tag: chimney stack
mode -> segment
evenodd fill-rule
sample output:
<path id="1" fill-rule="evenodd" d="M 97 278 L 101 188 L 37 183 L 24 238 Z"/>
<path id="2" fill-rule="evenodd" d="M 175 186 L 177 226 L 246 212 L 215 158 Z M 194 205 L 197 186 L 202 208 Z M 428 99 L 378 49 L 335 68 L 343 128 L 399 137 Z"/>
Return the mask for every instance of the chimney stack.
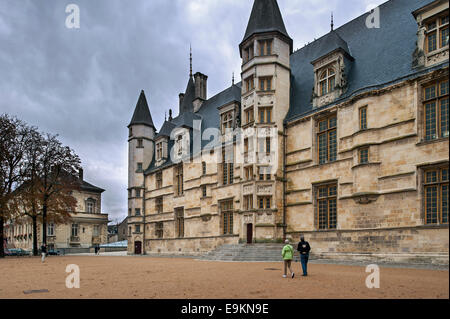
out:
<path id="1" fill-rule="evenodd" d="M 199 72 L 198 72 L 194 75 L 195 83 L 195 90 L 196 98 L 199 98 L 205 100 L 207 99 L 207 82 L 208 76 L 205 75 Z"/>
<path id="2" fill-rule="evenodd" d="M 179 104 L 180 114 L 181 112 L 181 108 L 185 94 L 184 93 L 180 93 L 179 96 Z"/>

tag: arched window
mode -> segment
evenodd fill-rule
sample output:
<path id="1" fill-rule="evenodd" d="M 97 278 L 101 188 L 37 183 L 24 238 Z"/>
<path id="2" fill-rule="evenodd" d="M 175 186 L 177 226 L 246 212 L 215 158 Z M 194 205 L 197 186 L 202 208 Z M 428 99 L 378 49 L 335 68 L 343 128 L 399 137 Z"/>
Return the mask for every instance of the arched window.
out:
<path id="1" fill-rule="evenodd" d="M 328 68 L 328 69 L 322 72 L 320 76 L 319 85 L 320 95 L 324 95 L 329 93 L 333 91 L 335 88 L 335 73 L 334 69 L 330 68 Z"/>

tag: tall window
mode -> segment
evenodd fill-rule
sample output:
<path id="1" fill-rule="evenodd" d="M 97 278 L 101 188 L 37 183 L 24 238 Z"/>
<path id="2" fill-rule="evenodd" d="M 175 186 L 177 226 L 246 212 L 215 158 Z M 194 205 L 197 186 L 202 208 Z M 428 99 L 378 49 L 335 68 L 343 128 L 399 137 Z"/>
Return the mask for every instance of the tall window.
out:
<path id="1" fill-rule="evenodd" d="M 182 155 L 183 153 L 183 137 L 182 135 L 178 135 L 176 141 L 177 151 L 178 155 Z"/>
<path id="2" fill-rule="evenodd" d="M 206 162 L 202 162 L 202 175 L 206 175 L 207 173 L 207 169 Z"/>
<path id="3" fill-rule="evenodd" d="M 424 183 L 425 205 L 425 224 L 448 224 L 448 188 L 449 184 L 448 167 L 442 168 L 436 168 L 424 171 Z"/>
<path id="4" fill-rule="evenodd" d="M 141 215 L 141 211 L 140 208 L 135 208 L 135 216 L 140 216 Z"/>
<path id="5" fill-rule="evenodd" d="M 363 148 L 362 147 L 359 151 L 359 163 L 361 164 L 365 164 L 369 162 L 369 148 L 367 147 Z"/>
<path id="6" fill-rule="evenodd" d="M 141 231 L 140 225 L 135 225 L 135 233 L 140 233 Z"/>
<path id="7" fill-rule="evenodd" d="M 245 80 L 245 84 L 246 92 L 248 92 L 254 89 L 255 88 L 254 77 L 253 75 L 249 77 Z"/>
<path id="8" fill-rule="evenodd" d="M 271 204 L 272 198 L 271 196 L 258 196 L 258 205 L 259 209 L 269 209 L 271 208 Z"/>
<path id="9" fill-rule="evenodd" d="M 360 130 L 366 130 L 367 128 L 367 107 L 361 107 L 359 110 L 359 116 Z"/>
<path id="10" fill-rule="evenodd" d="M 254 109 L 252 106 L 244 111 L 244 114 L 245 124 L 248 124 L 254 122 Z"/>
<path id="11" fill-rule="evenodd" d="M 79 226 L 78 224 L 72 224 L 71 231 L 71 235 L 72 237 L 76 237 L 78 236 Z"/>
<path id="12" fill-rule="evenodd" d="M 444 15 L 446 16 L 441 16 L 429 21 L 426 25 L 426 49 L 427 53 L 435 51 L 448 45 L 449 39 L 449 15 Z"/>
<path id="13" fill-rule="evenodd" d="M 155 204 L 156 212 L 159 214 L 163 213 L 163 197 L 159 197 L 155 199 Z"/>
<path id="14" fill-rule="evenodd" d="M 449 80 L 442 80 L 424 88 L 424 101 L 425 127 L 425 140 L 430 140 L 447 137 L 449 136 L 449 111 L 448 113 L 449 105 Z"/>
<path id="15" fill-rule="evenodd" d="M 233 119 L 234 121 L 233 111 L 229 111 L 221 115 L 222 133 L 222 134 L 226 133 L 226 130 L 229 129 L 233 129 Z"/>
<path id="16" fill-rule="evenodd" d="M 252 44 L 248 46 L 248 47 L 244 49 L 244 55 L 243 53 L 244 63 L 245 63 L 252 59 L 254 57 L 254 53 L 253 42 Z"/>
<path id="17" fill-rule="evenodd" d="M 179 208 L 175 210 L 176 226 L 176 234 L 178 238 L 180 238 L 184 237 L 184 210 L 183 208 Z"/>
<path id="18" fill-rule="evenodd" d="M 272 122 L 272 108 L 259 108 L 259 122 L 262 124 L 267 124 Z"/>
<path id="19" fill-rule="evenodd" d="M 137 148 L 143 148 L 143 139 L 138 139 L 137 142 Z"/>
<path id="20" fill-rule="evenodd" d="M 162 188 L 163 182 L 162 171 L 160 171 L 156 173 L 156 188 L 158 189 Z"/>
<path id="21" fill-rule="evenodd" d="M 233 234 L 233 202 L 232 200 L 228 200 L 221 203 L 222 222 L 223 226 L 223 234 Z"/>
<path id="22" fill-rule="evenodd" d="M 223 185 L 233 184 L 234 180 L 234 172 L 233 155 L 232 153 L 227 155 L 225 148 L 223 148 L 222 153 L 222 167 L 223 181 Z"/>
<path id="23" fill-rule="evenodd" d="M 272 53 L 272 40 L 261 40 L 263 41 L 258 41 L 259 45 L 259 52 L 260 56 L 271 55 Z"/>
<path id="24" fill-rule="evenodd" d="M 95 236 L 95 237 L 99 236 L 99 225 L 94 225 L 93 228 L 93 236 Z"/>
<path id="25" fill-rule="evenodd" d="M 135 194 L 136 198 L 140 198 L 141 196 L 141 190 L 139 189 L 135 189 Z"/>
<path id="26" fill-rule="evenodd" d="M 272 90 L 272 77 L 262 77 L 260 78 L 259 79 L 260 87 L 260 91 L 268 91 Z"/>
<path id="27" fill-rule="evenodd" d="M 156 159 L 158 160 L 162 159 L 163 155 L 163 144 L 164 143 L 160 142 L 156 144 Z"/>
<path id="28" fill-rule="evenodd" d="M 244 168 L 244 175 L 246 180 L 252 180 L 253 178 L 253 165 L 249 166 Z"/>
<path id="29" fill-rule="evenodd" d="M 141 163 L 137 163 L 137 168 L 136 172 L 139 173 L 141 173 L 143 170 L 143 164 Z"/>
<path id="30" fill-rule="evenodd" d="M 317 204 L 318 224 L 318 228 L 322 230 L 327 229 L 336 229 L 337 225 L 337 185 L 335 184 L 330 185 L 318 187 L 316 195 Z"/>
<path id="31" fill-rule="evenodd" d="M 183 194 L 184 193 L 183 184 L 183 164 L 181 163 L 177 165 L 175 169 L 176 185 L 176 195 L 179 196 Z"/>
<path id="32" fill-rule="evenodd" d="M 336 132 L 337 124 L 337 119 L 336 115 L 332 116 L 332 117 L 319 121 L 318 125 L 319 127 L 319 131 L 317 139 L 318 143 L 318 156 L 319 164 L 336 161 L 337 157 L 337 130 Z"/>
<path id="33" fill-rule="evenodd" d="M 253 195 L 245 195 L 244 198 L 244 208 L 245 210 L 249 210 L 253 209 Z"/>
<path id="34" fill-rule="evenodd" d="M 86 201 L 86 212 L 91 214 L 94 213 L 94 204 L 93 200 L 90 200 L 90 199 Z"/>
<path id="35" fill-rule="evenodd" d="M 54 236 L 55 234 L 55 228 L 54 223 L 49 223 L 47 227 L 47 231 L 48 229 L 47 234 L 49 236 Z"/>
<path id="36" fill-rule="evenodd" d="M 322 72 L 320 76 L 319 87 L 319 89 L 320 95 L 324 95 L 329 93 L 335 89 L 335 72 L 332 68 L 328 68 L 328 69 Z"/>
<path id="37" fill-rule="evenodd" d="M 207 186 L 206 185 L 202 185 L 202 196 L 205 197 L 207 196 Z"/>
<path id="38" fill-rule="evenodd" d="M 164 234 L 163 227 L 163 222 L 157 222 L 156 225 L 156 232 L 155 234 L 157 238 L 163 238 L 163 232 Z"/>

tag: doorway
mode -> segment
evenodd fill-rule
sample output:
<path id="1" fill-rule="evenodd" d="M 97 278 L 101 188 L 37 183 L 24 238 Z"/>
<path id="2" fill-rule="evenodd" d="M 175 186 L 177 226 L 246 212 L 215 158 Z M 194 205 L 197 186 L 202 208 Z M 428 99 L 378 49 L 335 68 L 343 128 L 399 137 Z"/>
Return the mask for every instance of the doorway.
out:
<path id="1" fill-rule="evenodd" d="M 135 244 L 135 252 L 133 252 L 137 255 L 140 255 L 142 252 L 142 243 L 140 241 L 136 241 Z"/>
<path id="2" fill-rule="evenodd" d="M 252 244 L 253 240 L 253 224 L 247 224 L 247 244 Z"/>

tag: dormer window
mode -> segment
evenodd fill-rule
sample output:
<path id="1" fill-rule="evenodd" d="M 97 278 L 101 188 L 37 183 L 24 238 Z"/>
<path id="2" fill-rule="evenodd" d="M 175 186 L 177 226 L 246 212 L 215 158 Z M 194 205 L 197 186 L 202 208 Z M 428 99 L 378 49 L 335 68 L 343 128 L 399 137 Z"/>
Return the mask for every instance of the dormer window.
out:
<path id="1" fill-rule="evenodd" d="M 225 134 L 227 129 L 233 129 L 234 111 L 230 111 L 221 115 L 222 133 Z"/>
<path id="2" fill-rule="evenodd" d="M 158 161 L 162 159 L 163 155 L 163 144 L 164 143 L 160 142 L 156 144 L 156 160 Z"/>
<path id="3" fill-rule="evenodd" d="M 329 68 L 327 69 L 321 73 L 319 85 L 319 89 L 320 95 L 325 95 L 331 92 L 335 89 L 335 85 L 336 81 L 335 76 L 335 72 L 333 68 Z"/>
<path id="4" fill-rule="evenodd" d="M 446 16 L 434 17 L 430 21 L 426 23 L 426 52 L 429 53 L 448 46 L 449 38 L 449 15 L 444 15 Z"/>

